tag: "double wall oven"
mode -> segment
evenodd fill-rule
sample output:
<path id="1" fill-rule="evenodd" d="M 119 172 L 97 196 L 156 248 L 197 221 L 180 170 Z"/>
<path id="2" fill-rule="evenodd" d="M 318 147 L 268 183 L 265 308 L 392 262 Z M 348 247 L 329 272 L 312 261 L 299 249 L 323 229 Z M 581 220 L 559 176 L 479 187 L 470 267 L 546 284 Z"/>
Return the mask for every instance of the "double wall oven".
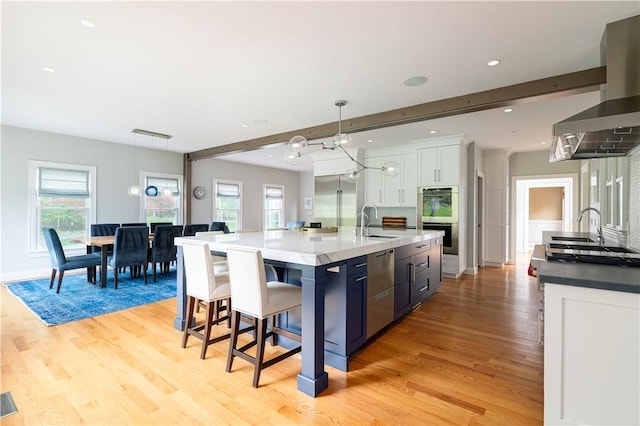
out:
<path id="1" fill-rule="evenodd" d="M 443 246 L 443 252 L 446 254 L 458 254 L 458 186 L 431 186 L 433 187 L 419 187 L 417 208 L 419 225 L 424 229 L 444 231 Z"/>

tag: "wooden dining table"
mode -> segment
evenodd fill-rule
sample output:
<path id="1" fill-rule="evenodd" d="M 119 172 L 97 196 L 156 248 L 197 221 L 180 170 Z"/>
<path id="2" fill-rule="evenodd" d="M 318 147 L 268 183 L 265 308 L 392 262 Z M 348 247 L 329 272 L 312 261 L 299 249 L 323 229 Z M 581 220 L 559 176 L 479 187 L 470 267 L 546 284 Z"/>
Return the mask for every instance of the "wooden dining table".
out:
<path id="1" fill-rule="evenodd" d="M 87 254 L 92 254 L 92 247 L 101 247 L 101 253 L 100 280 L 97 284 L 102 288 L 107 286 L 107 270 L 108 250 L 114 245 L 115 239 L 115 235 L 111 235 L 107 236 L 95 236 L 87 238 L 79 238 L 72 241 L 75 242 L 79 242 L 86 245 L 86 250 Z M 149 234 L 149 241 L 153 242 L 153 234 Z"/>

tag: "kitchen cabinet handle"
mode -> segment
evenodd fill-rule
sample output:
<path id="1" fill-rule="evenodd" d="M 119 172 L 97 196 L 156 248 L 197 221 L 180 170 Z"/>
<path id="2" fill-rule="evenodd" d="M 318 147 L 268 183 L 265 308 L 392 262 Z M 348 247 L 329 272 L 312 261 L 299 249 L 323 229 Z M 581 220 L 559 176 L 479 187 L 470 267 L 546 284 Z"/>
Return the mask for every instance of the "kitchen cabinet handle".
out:
<path id="1" fill-rule="evenodd" d="M 377 294 L 379 295 L 374 296 L 374 300 L 378 301 L 383 299 L 387 297 L 389 294 L 389 290 L 386 290 L 382 293 Z"/>
<path id="2" fill-rule="evenodd" d="M 380 257 L 386 256 L 391 252 L 384 251 L 386 252 L 383 252 L 377 253 L 375 257 L 379 258 Z"/>
<path id="3" fill-rule="evenodd" d="M 419 268 L 428 267 L 428 260 L 427 262 L 423 262 L 419 264 L 418 264 L 415 266 Z"/>
<path id="4" fill-rule="evenodd" d="M 426 245 L 419 245 L 414 248 L 418 249 L 423 248 L 428 246 Z"/>
<path id="5" fill-rule="evenodd" d="M 355 279 L 355 282 L 360 282 L 358 281 L 366 280 L 367 278 L 366 274 L 365 276 L 360 277 Z"/>
<path id="6" fill-rule="evenodd" d="M 367 265 L 366 261 L 365 263 L 356 264 L 355 267 L 358 268 L 362 267 L 367 266 Z"/>
<path id="7" fill-rule="evenodd" d="M 407 266 L 407 280 L 409 283 L 413 282 L 413 277 L 414 275 L 412 271 L 413 264 L 412 263 L 408 263 Z"/>
<path id="8" fill-rule="evenodd" d="M 424 285 L 426 286 L 421 287 L 418 291 L 421 293 L 428 289 L 428 285 Z"/>

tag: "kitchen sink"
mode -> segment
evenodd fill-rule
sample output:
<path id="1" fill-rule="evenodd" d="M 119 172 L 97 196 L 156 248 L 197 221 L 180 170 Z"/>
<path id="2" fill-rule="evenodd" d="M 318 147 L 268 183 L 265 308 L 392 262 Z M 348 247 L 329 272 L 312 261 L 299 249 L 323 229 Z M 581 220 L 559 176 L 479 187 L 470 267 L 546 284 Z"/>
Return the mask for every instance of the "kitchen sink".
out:
<path id="1" fill-rule="evenodd" d="M 616 246 L 610 246 L 588 245 L 576 244 L 554 243 L 549 243 L 548 246 L 553 249 L 579 250 L 596 251 L 600 252 L 621 253 L 636 253 L 635 251 L 628 249 L 624 247 Z"/>
<path id="2" fill-rule="evenodd" d="M 551 239 L 555 241 L 565 241 L 586 242 L 593 242 L 595 241 L 587 237 L 580 237 L 560 236 L 551 236 Z"/>

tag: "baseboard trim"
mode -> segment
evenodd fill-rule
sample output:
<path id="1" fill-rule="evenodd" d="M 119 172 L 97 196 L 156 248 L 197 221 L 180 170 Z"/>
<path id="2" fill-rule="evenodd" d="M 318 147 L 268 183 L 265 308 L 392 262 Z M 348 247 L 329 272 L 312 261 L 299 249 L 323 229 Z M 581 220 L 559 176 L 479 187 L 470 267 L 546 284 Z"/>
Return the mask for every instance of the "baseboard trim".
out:
<path id="1" fill-rule="evenodd" d="M 485 261 L 485 266 L 491 267 L 495 267 L 500 268 L 504 267 L 504 262 L 497 262 Z"/>

